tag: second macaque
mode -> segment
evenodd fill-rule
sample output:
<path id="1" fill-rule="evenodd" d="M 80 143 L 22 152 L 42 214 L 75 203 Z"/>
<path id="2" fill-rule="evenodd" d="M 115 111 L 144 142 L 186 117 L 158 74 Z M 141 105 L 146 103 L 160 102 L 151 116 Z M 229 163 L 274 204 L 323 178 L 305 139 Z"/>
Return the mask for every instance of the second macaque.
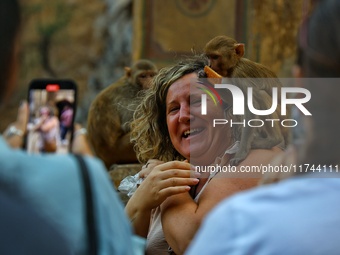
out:
<path id="1" fill-rule="evenodd" d="M 238 42 L 232 38 L 225 36 L 217 36 L 208 42 L 204 49 L 205 55 L 209 58 L 210 66 L 217 73 L 228 80 L 241 88 L 246 96 L 248 87 L 253 87 L 253 94 L 257 109 L 267 110 L 272 106 L 272 87 L 281 88 L 282 85 L 274 72 L 263 65 L 255 62 L 243 57 L 245 52 L 244 44 Z M 266 128 L 266 132 L 258 132 L 257 127 L 250 127 L 246 125 L 242 130 L 240 140 L 240 148 L 231 161 L 231 165 L 236 165 L 246 157 L 250 149 L 268 149 L 277 146 L 285 148 L 289 141 L 289 129 L 280 125 L 280 123 L 265 122 Z M 261 119 L 263 116 L 256 116 L 249 111 L 247 106 L 245 105 L 246 110 L 243 119 L 247 121 L 251 119 Z M 282 120 L 281 110 L 279 104 L 276 110 L 270 118 Z"/>
<path id="2" fill-rule="evenodd" d="M 130 141 L 130 123 L 133 117 L 134 112 L 141 99 L 140 92 L 148 88 L 151 84 L 151 80 L 158 71 L 154 63 L 148 60 L 139 60 L 131 67 L 125 67 L 125 76 L 100 92 L 90 106 L 87 125 L 89 141 L 96 155 L 103 160 L 108 169 L 114 164 L 134 163 L 138 162 L 135 153 L 133 149 L 133 145 Z"/>

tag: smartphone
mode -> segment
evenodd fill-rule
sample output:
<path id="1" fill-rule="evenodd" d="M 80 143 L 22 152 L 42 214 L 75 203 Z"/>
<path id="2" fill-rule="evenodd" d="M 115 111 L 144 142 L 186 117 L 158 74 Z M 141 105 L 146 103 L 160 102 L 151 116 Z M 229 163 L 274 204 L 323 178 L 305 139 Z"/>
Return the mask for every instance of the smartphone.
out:
<path id="1" fill-rule="evenodd" d="M 77 85 L 73 80 L 41 79 L 35 79 L 30 82 L 28 92 L 29 118 L 24 146 L 28 153 L 34 154 L 47 153 L 60 153 L 64 154 L 70 152 L 73 140 L 74 120 L 76 112 L 77 98 Z"/>

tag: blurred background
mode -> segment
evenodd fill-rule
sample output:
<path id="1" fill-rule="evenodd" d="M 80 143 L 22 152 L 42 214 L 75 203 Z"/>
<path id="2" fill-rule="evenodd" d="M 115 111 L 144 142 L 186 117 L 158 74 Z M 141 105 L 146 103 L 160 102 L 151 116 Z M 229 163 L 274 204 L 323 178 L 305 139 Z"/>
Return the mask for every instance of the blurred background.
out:
<path id="1" fill-rule="evenodd" d="M 160 0 L 22 0 L 23 18 L 20 59 L 20 75 L 16 92 L 12 97 L 8 108 L 1 112 L 4 117 L 0 124 L 0 132 L 4 130 L 7 125 L 15 119 L 20 100 L 27 98 L 28 83 L 35 78 L 69 78 L 76 81 L 79 91 L 77 117 L 78 122 L 85 124 L 89 105 L 98 92 L 115 81 L 124 74 L 124 67 L 131 65 L 132 61 L 143 58 L 153 61 L 161 68 L 176 61 L 183 56 L 201 52 L 206 42 L 218 35 L 226 35 L 246 44 L 245 57 L 268 66 L 280 77 L 291 77 L 291 69 L 295 61 L 297 29 L 303 17 L 311 7 L 311 0 Z"/>

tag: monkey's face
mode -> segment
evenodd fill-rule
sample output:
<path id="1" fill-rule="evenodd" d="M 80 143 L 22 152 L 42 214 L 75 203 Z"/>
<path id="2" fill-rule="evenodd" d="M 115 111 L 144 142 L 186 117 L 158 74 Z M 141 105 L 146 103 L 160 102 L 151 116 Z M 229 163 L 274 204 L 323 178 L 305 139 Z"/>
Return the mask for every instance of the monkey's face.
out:
<path id="1" fill-rule="evenodd" d="M 144 71 L 139 72 L 136 78 L 136 83 L 141 87 L 144 89 L 146 89 L 150 88 L 151 84 L 151 82 L 152 78 L 156 75 L 156 71 L 146 70 Z"/>
<path id="2" fill-rule="evenodd" d="M 227 77 L 228 75 L 228 61 L 226 57 L 222 56 L 222 54 L 215 52 L 213 53 L 207 54 L 210 64 L 210 66 L 213 70 L 219 74 L 224 77 Z"/>
<path id="3" fill-rule="evenodd" d="M 230 134 L 227 125 L 220 125 L 213 128 L 213 119 L 224 119 L 223 109 L 219 104 L 216 106 L 211 98 L 207 98 L 207 108 L 208 110 L 206 115 L 201 115 L 201 96 L 204 92 L 199 88 L 205 85 L 195 83 L 197 76 L 194 72 L 184 76 L 170 86 L 166 99 L 166 118 L 169 135 L 174 148 L 183 156 L 191 161 L 191 162 L 209 164 L 218 156 L 223 153 L 229 141 L 224 139 Z"/>

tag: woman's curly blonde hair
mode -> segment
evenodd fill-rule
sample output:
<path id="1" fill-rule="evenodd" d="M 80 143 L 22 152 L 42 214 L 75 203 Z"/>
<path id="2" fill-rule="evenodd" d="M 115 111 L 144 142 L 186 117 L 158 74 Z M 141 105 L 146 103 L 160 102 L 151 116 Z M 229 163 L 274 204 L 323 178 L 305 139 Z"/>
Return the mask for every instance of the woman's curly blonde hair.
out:
<path id="1" fill-rule="evenodd" d="M 163 161 L 182 160 L 185 158 L 177 152 L 173 146 L 169 135 L 166 120 L 166 99 L 168 90 L 171 85 L 186 74 L 197 73 L 199 78 L 205 78 L 204 68 L 209 62 L 205 56 L 201 55 L 197 55 L 183 60 L 176 65 L 164 68 L 153 78 L 152 86 L 149 90 L 145 92 L 143 100 L 134 113 L 134 119 L 131 125 L 131 140 L 135 145 L 135 151 L 140 162 L 144 163 L 150 159 L 158 159 Z M 260 127 L 244 127 L 241 125 L 232 125 L 230 136 L 233 142 L 240 141 L 240 147 L 234 158 L 236 165 L 248 155 L 250 149 L 269 149 L 275 146 L 285 147 L 288 141 L 289 133 L 275 121 L 274 125 L 270 122 L 264 121 L 264 125 Z M 254 91 L 254 105 L 255 109 L 270 109 L 272 99 L 271 90 L 273 86 L 281 86 L 280 82 L 276 79 L 264 79 L 248 78 L 244 79 L 234 78 L 227 80 L 238 86 L 245 95 L 248 87 L 253 87 Z M 244 116 L 233 116 L 232 111 L 232 97 L 230 93 L 223 92 L 221 95 L 226 118 L 232 120 L 234 123 L 241 122 L 246 119 L 252 119 L 260 116 L 254 116 L 247 110 Z M 275 112 L 265 118 L 280 120 L 282 117 L 280 111 L 280 106 L 278 106 Z"/>
<path id="2" fill-rule="evenodd" d="M 157 159 L 165 161 L 185 159 L 175 150 L 170 139 L 166 122 L 166 99 L 168 90 L 171 85 L 179 79 L 187 74 L 201 72 L 208 63 L 208 59 L 202 55 L 196 55 L 198 56 L 189 57 L 172 66 L 163 68 L 153 79 L 151 88 L 145 93 L 142 102 L 137 108 L 134 114 L 134 119 L 131 125 L 131 141 L 135 144 L 135 148 L 139 161 L 144 163 L 149 159 Z"/>

